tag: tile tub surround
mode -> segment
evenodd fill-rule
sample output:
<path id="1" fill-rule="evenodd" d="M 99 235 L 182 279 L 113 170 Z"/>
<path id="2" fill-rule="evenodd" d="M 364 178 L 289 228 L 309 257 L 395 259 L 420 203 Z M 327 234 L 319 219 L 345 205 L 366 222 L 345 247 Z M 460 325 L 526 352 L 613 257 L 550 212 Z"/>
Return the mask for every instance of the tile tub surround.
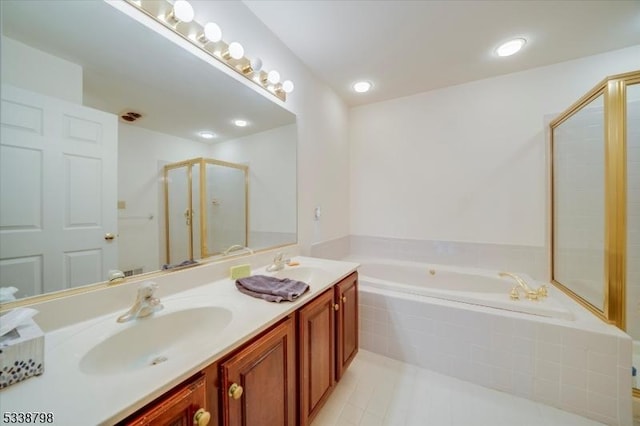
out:
<path id="1" fill-rule="evenodd" d="M 351 235 L 313 244 L 310 253 L 315 257 L 339 260 L 348 256 L 381 258 L 421 262 L 446 265 L 452 265 L 511 271 L 523 272 L 539 280 L 548 280 L 548 253 L 545 247 L 447 241 L 402 239 L 371 236 Z"/>
<path id="2" fill-rule="evenodd" d="M 602 323 L 555 288 L 550 288 L 551 297 L 561 298 L 576 313 L 577 321 L 564 321 L 417 296 L 410 296 L 367 287 L 365 277 L 360 278 L 360 342 L 361 348 L 446 375 L 557 407 L 611 425 L 631 425 L 631 338 L 616 328 Z"/>

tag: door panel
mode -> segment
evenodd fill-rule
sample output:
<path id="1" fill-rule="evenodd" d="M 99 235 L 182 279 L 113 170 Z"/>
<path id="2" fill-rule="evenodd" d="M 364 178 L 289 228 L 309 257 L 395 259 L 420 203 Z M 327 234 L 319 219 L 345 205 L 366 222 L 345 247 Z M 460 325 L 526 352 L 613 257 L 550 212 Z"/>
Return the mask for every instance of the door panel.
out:
<path id="1" fill-rule="evenodd" d="M 300 408 L 301 425 L 308 425 L 321 408 L 335 386 L 335 325 L 334 290 L 330 289 L 299 310 L 298 319 L 300 350 L 300 370 L 299 374 L 300 378 L 301 395 Z"/>
<path id="2" fill-rule="evenodd" d="M 0 135 L 2 164 L 0 188 L 2 203 L 0 225 L 0 286 L 14 286 L 20 289 L 18 298 L 106 280 L 108 269 L 117 269 L 117 241 L 105 241 L 105 233 L 117 234 L 116 199 L 117 147 L 117 116 L 10 86 L 3 85 Z M 22 277 L 16 273 L 29 264 L 29 273 Z M 42 278 L 33 280 L 36 273 Z"/>
<path id="3" fill-rule="evenodd" d="M 295 352 L 295 327 L 292 319 L 288 319 L 225 362 L 221 365 L 223 411 L 224 419 L 223 424 L 231 426 L 294 426 L 296 413 L 295 400 L 295 373 L 296 369 Z M 234 383 L 242 386 L 243 392 L 239 399 L 233 399 L 227 391 Z"/>
<path id="4" fill-rule="evenodd" d="M 358 302 L 357 279 L 357 273 L 353 273 L 348 277 L 338 283 L 336 287 L 338 303 L 340 304 L 340 308 L 338 312 L 337 339 L 337 358 L 336 379 L 339 380 L 346 369 L 358 352 Z"/>

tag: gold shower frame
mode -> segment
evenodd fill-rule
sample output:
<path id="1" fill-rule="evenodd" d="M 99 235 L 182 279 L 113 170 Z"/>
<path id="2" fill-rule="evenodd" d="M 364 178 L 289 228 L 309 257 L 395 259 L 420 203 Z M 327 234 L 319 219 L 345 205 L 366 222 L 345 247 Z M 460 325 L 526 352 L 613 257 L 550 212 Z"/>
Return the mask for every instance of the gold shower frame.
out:
<path id="1" fill-rule="evenodd" d="M 640 81 L 640 71 L 607 77 L 550 123 L 551 175 L 550 179 L 551 193 L 551 278 L 552 282 L 600 318 L 621 328 L 625 329 L 625 319 L 626 229 L 626 132 L 625 124 L 626 108 L 626 86 Z M 601 310 L 556 280 L 554 275 L 555 225 L 553 218 L 555 196 L 553 183 L 554 173 L 553 153 L 554 149 L 554 130 L 600 95 L 604 95 L 605 125 L 605 271 L 604 310 Z"/>
<path id="2" fill-rule="evenodd" d="M 626 238 L 627 205 L 626 154 L 626 92 L 627 86 L 640 83 L 640 70 L 608 77 L 603 80 L 550 123 L 550 216 L 551 220 L 550 233 L 551 248 L 550 252 L 551 280 L 556 286 L 601 319 L 617 326 L 622 330 L 626 330 L 626 259 L 627 255 Z M 605 142 L 605 212 L 604 310 L 600 309 L 564 285 L 555 278 L 555 232 L 554 213 L 555 209 L 554 178 L 554 130 L 601 94 L 604 98 Z M 632 391 L 636 397 L 640 396 L 640 392 L 637 388 Z"/>
<path id="3" fill-rule="evenodd" d="M 186 167 L 188 180 L 188 198 L 189 206 L 193 206 L 193 189 L 192 168 L 197 165 L 200 166 L 199 182 L 200 242 L 200 248 L 201 258 L 206 258 L 220 253 L 209 253 L 206 236 L 207 230 L 206 210 L 207 204 L 205 197 L 206 179 L 206 165 L 209 164 L 222 166 L 242 170 L 244 174 L 245 218 L 245 237 L 244 246 L 249 246 L 249 217 L 250 213 L 249 196 L 249 187 L 248 166 L 209 158 L 198 157 L 198 158 L 191 159 L 165 165 L 163 169 L 164 195 L 165 231 L 165 258 L 169 264 L 170 256 L 169 221 L 169 188 L 168 171 L 176 169 Z M 191 222 L 189 236 L 189 260 L 194 260 L 193 251 L 193 222 Z"/>

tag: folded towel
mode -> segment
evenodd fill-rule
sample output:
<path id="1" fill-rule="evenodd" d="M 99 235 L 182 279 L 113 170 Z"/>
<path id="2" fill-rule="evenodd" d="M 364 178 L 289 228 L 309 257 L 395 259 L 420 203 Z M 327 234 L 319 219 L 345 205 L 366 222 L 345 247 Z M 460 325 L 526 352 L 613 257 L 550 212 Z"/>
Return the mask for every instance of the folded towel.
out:
<path id="1" fill-rule="evenodd" d="M 254 275 L 236 280 L 236 286 L 239 291 L 254 297 L 261 298 L 268 301 L 278 303 L 284 300 L 293 301 L 309 289 L 309 285 L 303 282 L 293 280 L 286 278 L 282 279 L 270 276 L 260 275 Z"/>

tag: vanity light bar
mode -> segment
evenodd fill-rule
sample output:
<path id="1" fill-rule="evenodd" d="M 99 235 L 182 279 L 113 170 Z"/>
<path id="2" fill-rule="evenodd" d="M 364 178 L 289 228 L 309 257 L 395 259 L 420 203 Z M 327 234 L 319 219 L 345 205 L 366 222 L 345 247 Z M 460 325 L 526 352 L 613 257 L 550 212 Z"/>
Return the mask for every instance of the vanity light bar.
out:
<path id="1" fill-rule="evenodd" d="M 290 80 L 280 81 L 280 74 L 275 70 L 266 71 L 262 69 L 262 61 L 259 57 L 250 60 L 244 56 L 244 49 L 240 43 L 236 42 L 226 43 L 222 38 L 222 32 L 216 23 L 208 23 L 204 26 L 192 19 L 193 9 L 186 0 L 178 0 L 173 5 L 166 0 L 123 0 L 126 2 L 184 38 L 195 46 L 278 98 L 286 102 L 286 95 L 294 90 L 294 85 Z M 175 10 L 178 5 L 180 10 Z"/>

